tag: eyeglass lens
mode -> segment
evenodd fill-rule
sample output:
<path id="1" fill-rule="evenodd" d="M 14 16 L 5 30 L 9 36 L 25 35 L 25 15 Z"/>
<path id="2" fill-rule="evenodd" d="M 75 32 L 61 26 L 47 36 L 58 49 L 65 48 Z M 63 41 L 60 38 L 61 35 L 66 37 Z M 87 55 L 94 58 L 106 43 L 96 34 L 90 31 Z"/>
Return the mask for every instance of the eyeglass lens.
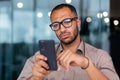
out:
<path id="1" fill-rule="evenodd" d="M 58 30 L 60 28 L 61 24 L 66 28 L 73 26 L 72 25 L 72 20 L 76 20 L 76 17 L 72 18 L 67 18 L 60 22 L 55 22 L 50 25 L 50 27 L 54 30 Z"/>

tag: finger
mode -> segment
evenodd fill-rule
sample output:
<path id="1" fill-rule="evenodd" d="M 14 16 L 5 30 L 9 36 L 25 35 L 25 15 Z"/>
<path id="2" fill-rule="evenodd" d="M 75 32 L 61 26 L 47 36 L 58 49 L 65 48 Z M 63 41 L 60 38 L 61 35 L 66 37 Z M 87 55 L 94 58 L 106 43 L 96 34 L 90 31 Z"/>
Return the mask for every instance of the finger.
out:
<path id="1" fill-rule="evenodd" d="M 65 69 L 66 68 L 68 71 L 70 67 L 70 63 L 72 63 L 72 62 L 69 58 L 67 62 L 66 63 Z"/>
<path id="2" fill-rule="evenodd" d="M 67 52 L 64 52 L 64 54 L 60 56 L 58 60 L 62 66 L 63 65 L 65 68 L 68 58 L 69 60 L 70 53 L 69 55 L 69 51 L 65 51 Z"/>
<path id="3" fill-rule="evenodd" d="M 57 60 L 62 60 L 67 54 L 68 56 L 68 51 L 63 51 L 62 53 L 58 55 Z"/>
<path id="4" fill-rule="evenodd" d="M 71 62 L 70 64 L 71 66 L 75 66 L 77 65 L 73 62 Z"/>
<path id="5" fill-rule="evenodd" d="M 41 67 L 41 69 L 40 67 L 38 71 L 43 74 L 46 75 L 51 71 L 49 71 L 47 70 Z"/>
<path id="6" fill-rule="evenodd" d="M 57 71 L 60 71 L 61 69 L 62 68 L 58 67 Z"/>
<path id="7" fill-rule="evenodd" d="M 47 59 L 48 58 L 43 55 L 39 53 L 40 54 L 36 54 L 35 56 L 35 60 L 45 60 L 46 62 Z"/>
<path id="8" fill-rule="evenodd" d="M 37 63 L 38 66 L 41 67 L 46 68 L 44 69 L 49 69 L 49 68 L 48 64 L 44 61 L 42 60 L 38 60 Z"/>
<path id="9" fill-rule="evenodd" d="M 37 79 L 39 80 L 44 79 L 42 78 L 51 72 L 44 69 L 45 68 L 39 67 L 34 65 L 32 71 L 33 69 L 32 74 L 35 79 L 36 80 Z"/>
<path id="10" fill-rule="evenodd" d="M 73 60 L 69 57 L 72 55 L 67 55 L 63 60 L 63 64 L 67 70 L 68 69 L 69 69 L 70 64 L 72 61 Z"/>
<path id="11" fill-rule="evenodd" d="M 64 57 L 61 57 L 65 54 L 61 53 L 63 55 L 59 55 L 57 59 L 60 64 L 63 65 L 63 61 L 62 58 Z"/>
<path id="12" fill-rule="evenodd" d="M 35 79 L 36 80 L 42 79 L 45 75 L 39 72 L 37 71 L 39 70 L 35 70 L 32 75 L 33 75 L 33 76 Z"/>
<path id="13" fill-rule="evenodd" d="M 34 64 L 32 71 L 33 69 L 32 73 L 32 77 L 36 80 L 38 80 L 42 78 L 43 77 L 45 76 L 43 74 L 39 72 L 39 67 L 36 67 Z"/>
<path id="14" fill-rule="evenodd" d="M 57 56 L 57 60 L 59 60 L 59 59 L 63 54 L 63 52 L 62 52 Z"/>
<path id="15" fill-rule="evenodd" d="M 65 55 L 66 51 L 65 50 L 63 51 L 57 56 L 57 60 L 59 60 L 60 57 L 64 55 Z"/>

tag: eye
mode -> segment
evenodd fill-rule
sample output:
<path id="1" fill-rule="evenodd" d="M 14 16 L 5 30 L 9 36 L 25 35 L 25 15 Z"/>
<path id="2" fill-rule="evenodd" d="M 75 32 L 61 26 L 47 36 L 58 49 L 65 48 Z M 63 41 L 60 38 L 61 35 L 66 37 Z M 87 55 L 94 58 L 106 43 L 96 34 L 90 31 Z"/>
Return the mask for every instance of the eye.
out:
<path id="1" fill-rule="evenodd" d="M 53 22 L 52 27 L 56 28 L 54 27 L 59 27 L 59 23 L 54 23 Z"/>
<path id="2" fill-rule="evenodd" d="M 63 22 L 63 24 L 69 24 L 71 21 L 71 19 L 65 19 Z"/>

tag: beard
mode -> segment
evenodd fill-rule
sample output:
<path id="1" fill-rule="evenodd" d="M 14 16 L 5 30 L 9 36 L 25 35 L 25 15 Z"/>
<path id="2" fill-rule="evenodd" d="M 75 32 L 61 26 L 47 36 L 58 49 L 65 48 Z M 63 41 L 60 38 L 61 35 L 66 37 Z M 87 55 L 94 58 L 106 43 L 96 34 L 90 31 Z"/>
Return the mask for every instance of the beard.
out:
<path id="1" fill-rule="evenodd" d="M 79 32 L 78 28 L 77 28 L 73 31 L 73 35 L 70 39 L 66 41 L 61 39 L 57 36 L 62 44 L 69 45 L 75 41 L 78 36 Z M 65 32 L 61 34 L 67 33 Z"/>

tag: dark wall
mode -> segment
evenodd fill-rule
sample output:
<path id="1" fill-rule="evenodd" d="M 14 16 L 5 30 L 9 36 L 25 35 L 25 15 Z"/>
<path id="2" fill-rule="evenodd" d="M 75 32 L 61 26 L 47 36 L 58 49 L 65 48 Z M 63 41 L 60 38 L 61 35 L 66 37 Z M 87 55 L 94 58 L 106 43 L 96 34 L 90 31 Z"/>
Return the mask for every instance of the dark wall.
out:
<path id="1" fill-rule="evenodd" d="M 110 0 L 110 16 L 113 17 L 120 17 L 120 0 Z"/>
<path id="2" fill-rule="evenodd" d="M 119 10 L 120 6 L 120 0 L 111 0 L 110 3 L 110 51 L 113 61 L 115 68 L 119 76 L 120 76 L 120 8 Z M 113 23 L 114 20 L 118 20 L 119 21 L 119 25 L 115 26 Z"/>

